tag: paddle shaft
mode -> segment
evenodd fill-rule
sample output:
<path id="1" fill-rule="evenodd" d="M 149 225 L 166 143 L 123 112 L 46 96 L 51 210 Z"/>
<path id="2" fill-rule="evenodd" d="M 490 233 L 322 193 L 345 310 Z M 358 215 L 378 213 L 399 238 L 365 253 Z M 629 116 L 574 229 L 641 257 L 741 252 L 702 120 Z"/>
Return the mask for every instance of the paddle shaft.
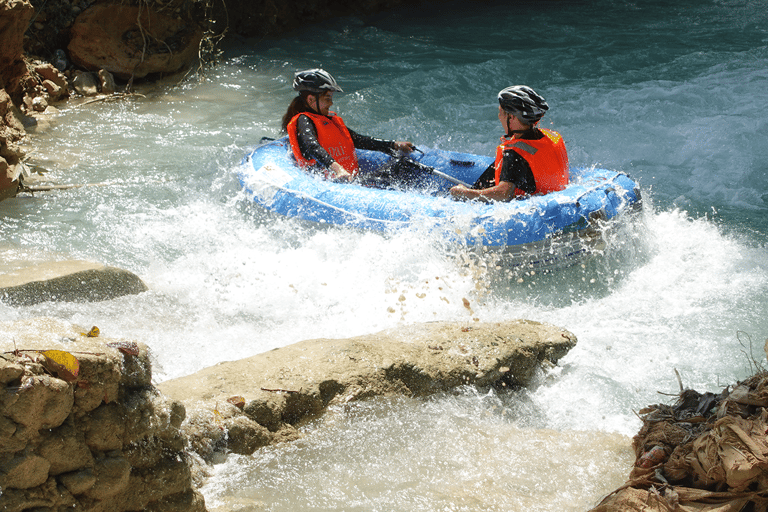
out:
<path id="1" fill-rule="evenodd" d="M 422 164 L 420 162 L 412 161 L 415 163 L 421 168 L 426 169 L 430 172 L 456 185 L 462 185 L 468 188 L 472 188 L 473 186 L 456 178 L 440 171 L 439 171 L 433 167 Z M 414 146 L 413 149 L 414 151 L 418 151 L 423 154 L 423 151 L 419 149 Z"/>
<path id="2" fill-rule="evenodd" d="M 472 185 L 469 184 L 451 176 L 435 169 L 430 167 L 430 172 L 438 176 L 447 180 L 448 181 L 457 185 L 462 185 L 468 188 L 472 188 Z"/>

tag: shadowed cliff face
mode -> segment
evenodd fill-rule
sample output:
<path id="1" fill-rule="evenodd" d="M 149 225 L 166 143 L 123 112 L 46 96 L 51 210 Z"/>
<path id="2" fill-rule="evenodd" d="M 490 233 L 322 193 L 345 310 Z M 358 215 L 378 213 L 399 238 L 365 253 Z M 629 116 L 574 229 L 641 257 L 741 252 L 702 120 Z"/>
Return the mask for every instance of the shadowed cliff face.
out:
<path id="1" fill-rule="evenodd" d="M 298 0 L 213 0 L 194 1 L 182 0 L 147 0 L 141 1 L 115 2 L 122 6 L 138 6 L 143 10 L 151 10 L 159 14 L 196 27 L 212 38 L 235 35 L 246 37 L 257 37 L 276 36 L 305 25 L 316 23 L 338 16 L 371 14 L 404 4 L 405 0 L 322 0 L 318 1 Z M 70 30 L 78 17 L 98 2 L 94 0 L 30 0 L 36 15 L 26 31 L 27 38 L 24 42 L 24 49 L 27 54 L 52 62 L 56 50 L 65 50 L 70 42 Z"/>
<path id="2" fill-rule="evenodd" d="M 16 103 L 20 98 L 22 81 L 26 72 L 26 68 L 23 58 L 23 37 L 27 26 L 34 12 L 31 4 L 25 0 L 1 0 L 0 5 L 0 88 L 4 89 Z"/>
<path id="3" fill-rule="evenodd" d="M 14 195 L 19 183 L 15 178 L 15 167 L 23 156 L 23 152 L 15 145 L 25 134 L 16 105 L 20 102 L 29 78 L 23 58 L 23 39 L 24 31 L 33 14 L 32 6 L 25 0 L 1 0 L 0 5 L 0 199 Z"/>
<path id="4" fill-rule="evenodd" d="M 152 78 L 185 70 L 199 59 L 203 65 L 214 63 L 219 53 L 217 46 L 225 36 L 234 34 L 246 37 L 274 36 L 337 16 L 370 14 L 401 5 L 405 0 L 357 0 L 353 1 L 261 0 L 200 0 L 145 0 L 122 2 L 98 2 L 92 0 L 0 0 L 0 199 L 14 196 L 21 186 L 18 169 L 24 154 L 16 144 L 25 134 L 22 118 L 45 111 L 49 104 L 68 97 L 71 90 L 84 95 L 115 93 L 114 77 L 126 81 L 129 89 L 134 79 Z M 36 71 L 41 65 L 40 61 L 53 64 L 53 74 L 61 80 L 47 80 Z"/>

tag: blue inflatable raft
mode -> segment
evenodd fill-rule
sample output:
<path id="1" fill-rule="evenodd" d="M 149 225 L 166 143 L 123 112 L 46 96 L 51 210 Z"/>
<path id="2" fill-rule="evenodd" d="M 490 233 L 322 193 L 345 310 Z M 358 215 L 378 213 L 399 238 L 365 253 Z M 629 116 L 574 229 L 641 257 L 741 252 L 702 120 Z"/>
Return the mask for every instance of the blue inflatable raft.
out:
<path id="1" fill-rule="evenodd" d="M 287 137 L 262 144 L 246 156 L 238 171 L 238 177 L 248 197 L 268 210 L 287 216 L 323 224 L 345 226 L 386 233 L 406 229 L 427 231 L 455 244 L 503 249 L 513 264 L 530 265 L 536 267 L 569 264 L 577 257 L 601 248 L 600 224 L 641 206 L 639 186 L 624 173 L 598 168 L 570 168 L 571 182 L 564 191 L 505 202 L 455 201 L 447 193 L 456 180 L 472 184 L 493 161 L 492 157 L 433 149 L 410 153 L 409 158 L 435 171 L 424 171 L 419 178 L 419 190 L 373 188 L 354 183 L 338 183 L 323 179 L 295 166 Z M 358 150 L 361 182 L 392 157 L 379 152 Z"/>

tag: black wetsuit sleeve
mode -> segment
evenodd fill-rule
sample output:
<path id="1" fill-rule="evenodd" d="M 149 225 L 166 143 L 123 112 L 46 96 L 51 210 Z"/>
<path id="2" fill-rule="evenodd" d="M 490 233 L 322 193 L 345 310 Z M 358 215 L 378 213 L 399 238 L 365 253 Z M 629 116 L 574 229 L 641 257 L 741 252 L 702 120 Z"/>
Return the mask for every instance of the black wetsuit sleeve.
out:
<path id="1" fill-rule="evenodd" d="M 395 149 L 395 141 L 391 141 L 379 139 L 359 134 L 348 128 L 351 137 L 355 148 L 369 150 L 373 150 L 383 152 L 388 152 Z"/>
<path id="2" fill-rule="evenodd" d="M 300 152 L 307 159 L 313 159 L 328 168 L 335 161 L 325 149 L 320 144 L 317 137 L 317 131 L 313 121 L 307 115 L 300 115 L 297 120 L 297 139 Z"/>
<path id="3" fill-rule="evenodd" d="M 503 153 L 502 166 L 500 177 L 500 181 L 512 182 L 518 189 L 530 194 L 534 193 L 536 188 L 533 174 L 529 165 L 526 160 L 513 150 L 508 150 Z M 473 186 L 474 189 L 483 189 L 495 186 L 495 165 L 491 164 L 482 174 L 478 179 Z"/>
<path id="4" fill-rule="evenodd" d="M 328 168 L 335 161 L 325 149 L 320 144 L 317 137 L 317 132 L 314 123 L 308 116 L 300 115 L 297 121 L 297 137 L 299 149 L 304 157 L 308 159 L 313 159 Z M 395 142 L 375 138 L 359 134 L 350 129 L 348 129 L 355 148 L 385 152 L 388 152 L 395 149 Z"/>

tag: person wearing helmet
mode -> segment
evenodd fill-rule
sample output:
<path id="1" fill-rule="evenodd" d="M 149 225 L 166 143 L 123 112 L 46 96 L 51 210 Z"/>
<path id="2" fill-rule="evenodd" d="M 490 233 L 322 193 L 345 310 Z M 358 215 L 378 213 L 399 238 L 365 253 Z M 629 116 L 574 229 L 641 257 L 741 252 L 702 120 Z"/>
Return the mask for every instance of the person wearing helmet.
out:
<path id="1" fill-rule="evenodd" d="M 504 88 L 498 95 L 499 106 L 498 117 L 505 131 L 497 148 L 495 162 L 480 177 L 471 189 L 460 184 L 450 189 L 450 193 L 455 198 L 508 201 L 515 197 L 533 194 L 541 194 L 564 189 L 569 179 L 567 151 L 561 135 L 553 130 L 538 128 L 537 124 L 549 108 L 547 102 L 531 88 L 523 85 Z"/>
<path id="2" fill-rule="evenodd" d="M 331 75 L 320 68 L 296 72 L 292 88 L 300 93 L 292 101 L 282 119 L 282 130 L 288 133 L 293 154 L 298 163 L 305 167 L 321 167 L 326 178 L 338 180 L 352 180 L 359 171 L 355 148 L 388 152 L 395 151 L 410 152 L 415 148 L 411 142 L 382 140 L 359 134 L 347 128 L 340 116 L 329 110 L 333 103 L 334 92 L 344 92 Z"/>

